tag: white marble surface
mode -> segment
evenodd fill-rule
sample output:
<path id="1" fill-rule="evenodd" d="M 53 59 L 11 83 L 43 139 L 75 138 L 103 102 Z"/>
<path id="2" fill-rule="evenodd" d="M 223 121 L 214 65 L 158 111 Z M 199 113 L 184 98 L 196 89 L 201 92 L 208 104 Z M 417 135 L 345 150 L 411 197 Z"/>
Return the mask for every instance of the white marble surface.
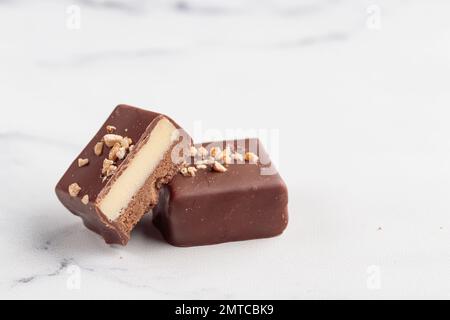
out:
<path id="1" fill-rule="evenodd" d="M 237 298 L 450 298 L 450 53 L 449 1 L 359 1 L 355 0 L 267 1 L 133 1 L 117 0 L 51 1 L 1 0 L 0 5 L 0 148 L 0 298 Z M 190 131 L 201 125 L 204 130 L 234 128 L 279 129 L 281 139 L 278 166 L 290 189 L 290 224 L 285 234 L 278 238 L 187 249 L 174 248 L 164 242 L 147 220 L 140 225 L 127 247 L 106 246 L 100 238 L 84 228 L 78 218 L 65 211 L 52 190 L 65 169 L 113 107 L 120 102 L 152 108 L 171 115 Z M 66 28 L 67 6 L 74 4 L 81 8 L 81 29 Z"/>

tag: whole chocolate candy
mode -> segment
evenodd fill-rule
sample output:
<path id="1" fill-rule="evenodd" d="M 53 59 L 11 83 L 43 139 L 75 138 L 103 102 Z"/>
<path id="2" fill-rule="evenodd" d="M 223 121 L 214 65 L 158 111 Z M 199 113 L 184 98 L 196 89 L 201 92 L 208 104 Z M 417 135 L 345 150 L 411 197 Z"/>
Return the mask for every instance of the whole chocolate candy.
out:
<path id="1" fill-rule="evenodd" d="M 227 242 L 272 237 L 281 234 L 288 225 L 288 192 L 285 184 L 270 160 L 258 139 L 246 139 L 247 140 L 213 142 L 197 145 L 192 150 L 192 157 L 183 172 L 174 177 L 171 182 L 161 188 L 158 205 L 153 209 L 154 223 L 161 232 L 167 241 L 173 245 L 182 247 L 217 244 Z"/>

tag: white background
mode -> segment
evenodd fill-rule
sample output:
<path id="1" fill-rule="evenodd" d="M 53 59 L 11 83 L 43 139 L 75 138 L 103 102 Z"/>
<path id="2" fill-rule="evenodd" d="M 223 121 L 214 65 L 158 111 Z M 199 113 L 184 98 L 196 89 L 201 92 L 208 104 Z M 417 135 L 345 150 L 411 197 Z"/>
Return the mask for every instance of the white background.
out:
<path id="1" fill-rule="evenodd" d="M 0 298 L 218 298 L 233 299 L 250 298 L 450 298 L 450 26 L 448 1 L 267 0 L 175 1 L 104 0 L 42 1 L 0 1 L 0 276 Z M 185 249 L 175 248 L 163 242 L 148 219 L 139 225 L 127 247 L 105 245 L 101 238 L 84 228 L 80 220 L 65 210 L 54 195 L 53 188 L 67 167 L 115 106 L 122 102 L 166 113 L 192 132 L 196 123 L 206 130 L 249 129 L 279 130 L 280 146 L 271 151 L 290 191 L 290 225 L 284 234 L 278 238 Z M 81 29 L 75 29 L 67 9 L 73 3 L 81 9 Z"/>

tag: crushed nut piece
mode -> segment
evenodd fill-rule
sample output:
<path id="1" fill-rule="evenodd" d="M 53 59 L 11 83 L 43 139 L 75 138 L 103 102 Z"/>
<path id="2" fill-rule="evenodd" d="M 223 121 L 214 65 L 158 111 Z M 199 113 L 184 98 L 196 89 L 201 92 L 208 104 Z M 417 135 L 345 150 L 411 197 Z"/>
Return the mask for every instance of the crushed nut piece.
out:
<path id="1" fill-rule="evenodd" d="M 128 138 L 129 137 L 124 137 L 120 143 L 122 144 L 120 145 L 126 149 L 128 149 L 132 143 L 132 139 Z"/>
<path id="2" fill-rule="evenodd" d="M 201 147 L 196 151 L 198 151 L 197 155 L 203 159 L 206 158 L 209 154 L 208 150 L 206 149 L 207 148 Z"/>
<path id="3" fill-rule="evenodd" d="M 124 137 L 120 143 L 121 147 L 126 148 L 124 149 L 128 149 L 129 147 L 128 139 L 125 137 L 125 139 Z"/>
<path id="4" fill-rule="evenodd" d="M 78 161 L 78 166 L 81 167 L 82 167 L 88 164 L 89 163 L 89 159 L 86 158 L 86 159 L 79 158 Z"/>
<path id="5" fill-rule="evenodd" d="M 188 170 L 186 167 L 184 167 L 180 169 L 180 173 L 184 176 L 188 176 L 189 175 Z"/>
<path id="6" fill-rule="evenodd" d="M 121 147 L 120 143 L 116 143 L 112 148 L 109 153 L 108 159 L 111 160 L 115 161 L 118 157 L 117 154 Z"/>
<path id="7" fill-rule="evenodd" d="M 123 139 L 123 137 L 119 135 L 113 134 L 106 134 L 103 138 L 103 140 L 108 147 L 112 147 L 117 143 L 121 144 L 120 143 Z"/>
<path id="8" fill-rule="evenodd" d="M 117 169 L 117 166 L 113 165 L 110 165 L 107 170 L 106 176 L 108 177 L 114 174 Z"/>
<path id="9" fill-rule="evenodd" d="M 244 158 L 242 154 L 235 152 L 237 153 L 232 154 L 231 157 L 232 159 L 237 161 L 238 162 L 243 162 L 244 160 Z"/>
<path id="10" fill-rule="evenodd" d="M 126 149 L 124 147 L 120 147 L 118 151 L 116 153 L 116 157 L 121 160 L 125 158 L 126 153 Z"/>
<path id="11" fill-rule="evenodd" d="M 196 147 L 192 146 L 190 148 L 190 155 L 191 157 L 195 157 L 197 155 L 198 151 Z"/>
<path id="12" fill-rule="evenodd" d="M 227 171 L 227 167 L 226 169 L 223 165 L 216 161 L 213 166 L 214 167 L 212 167 L 214 171 L 223 173 Z"/>
<path id="13" fill-rule="evenodd" d="M 133 149 L 136 147 L 134 145 L 130 145 L 129 150 L 130 152 L 134 150 Z"/>
<path id="14" fill-rule="evenodd" d="M 226 165 L 232 164 L 233 162 L 232 158 L 228 155 L 224 154 L 222 156 L 222 163 Z"/>
<path id="15" fill-rule="evenodd" d="M 253 163 L 257 163 L 259 159 L 259 157 L 255 154 L 251 152 L 247 152 L 245 155 L 245 160 L 250 162 Z"/>
<path id="16" fill-rule="evenodd" d="M 203 164 L 198 164 L 197 163 L 196 168 L 200 170 L 201 169 L 207 169 L 207 165 Z"/>
<path id="17" fill-rule="evenodd" d="M 214 155 L 213 158 L 216 160 L 220 161 L 222 159 L 224 154 L 223 151 L 220 151 L 220 152 Z"/>
<path id="18" fill-rule="evenodd" d="M 106 158 L 103 162 L 102 175 L 106 175 L 107 172 L 109 167 L 115 163 L 111 160 L 107 159 Z"/>
<path id="19" fill-rule="evenodd" d="M 220 159 L 221 149 L 218 147 L 213 147 L 212 149 L 211 147 L 210 154 L 211 156 L 217 159 L 219 157 Z"/>
<path id="20" fill-rule="evenodd" d="M 89 197 L 90 196 L 86 195 L 81 199 L 81 202 L 85 205 L 87 205 L 89 202 Z"/>
<path id="21" fill-rule="evenodd" d="M 196 175 L 197 169 L 194 167 L 188 167 L 187 170 L 190 175 L 190 176 L 194 177 Z"/>
<path id="22" fill-rule="evenodd" d="M 227 146 L 224 150 L 219 152 L 219 153 L 214 156 L 215 160 L 225 164 L 231 164 L 232 162 L 232 160 L 230 156 L 231 154 L 231 150 L 229 146 Z M 219 149 L 220 151 L 220 148 Z"/>
<path id="23" fill-rule="evenodd" d="M 69 195 L 72 197 L 77 197 L 80 191 L 81 191 L 81 187 L 76 183 L 72 183 L 68 188 Z"/>
<path id="24" fill-rule="evenodd" d="M 116 131 L 116 127 L 111 125 L 107 125 L 106 127 L 106 131 L 111 134 L 112 133 Z"/>
<path id="25" fill-rule="evenodd" d="M 95 155 L 99 156 L 101 155 L 103 151 L 103 147 L 104 143 L 102 142 L 98 142 L 94 147 L 94 151 Z"/>

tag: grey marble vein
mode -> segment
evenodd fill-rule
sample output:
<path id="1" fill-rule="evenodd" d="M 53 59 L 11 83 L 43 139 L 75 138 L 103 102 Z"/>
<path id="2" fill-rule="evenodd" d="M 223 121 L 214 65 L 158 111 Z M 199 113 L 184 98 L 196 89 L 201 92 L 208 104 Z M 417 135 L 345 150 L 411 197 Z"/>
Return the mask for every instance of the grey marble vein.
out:
<path id="1" fill-rule="evenodd" d="M 23 284 L 27 284 L 39 279 L 43 278 L 52 277 L 58 276 L 61 272 L 65 270 L 70 263 L 72 263 L 72 259 L 67 259 L 65 258 L 60 261 L 58 268 L 55 269 L 55 271 L 49 273 L 43 274 L 37 274 L 25 277 L 20 278 L 14 281 L 13 287 Z"/>
<path id="2" fill-rule="evenodd" d="M 303 37 L 299 39 L 293 41 L 289 41 L 283 42 L 278 44 L 279 47 L 284 48 L 288 48 L 305 47 L 335 42 L 341 42 L 349 40 L 350 36 L 348 33 L 334 32 L 336 33 L 328 33 L 311 36 Z"/>
<path id="3" fill-rule="evenodd" d="M 38 60 L 35 64 L 39 67 L 51 68 L 66 67 L 74 67 L 87 66 L 101 62 L 109 61 L 107 62 L 125 60 L 132 61 L 136 61 L 136 59 L 143 59 L 159 57 L 171 56 L 183 53 L 183 49 L 167 48 L 143 48 L 145 49 L 127 50 L 112 50 L 97 52 L 80 54 L 68 58 L 56 60 Z"/>
<path id="4" fill-rule="evenodd" d="M 36 248 L 39 250 L 48 251 L 51 247 L 52 244 L 51 241 L 44 241 L 46 242 L 42 245 Z"/>
<path id="5" fill-rule="evenodd" d="M 175 3 L 173 7 L 176 11 L 183 13 L 190 14 L 213 15 L 220 15 L 231 14 L 237 12 L 238 10 L 227 7 L 222 5 L 212 4 L 211 3 L 207 4 L 200 5 L 193 3 L 189 1 L 180 0 Z"/>
<path id="6" fill-rule="evenodd" d="M 89 7 L 99 9 L 114 10 L 119 11 L 130 14 L 137 14 L 145 10 L 145 1 L 134 1 L 106 0 L 102 1 L 92 0 L 77 0 L 76 3 Z"/>

